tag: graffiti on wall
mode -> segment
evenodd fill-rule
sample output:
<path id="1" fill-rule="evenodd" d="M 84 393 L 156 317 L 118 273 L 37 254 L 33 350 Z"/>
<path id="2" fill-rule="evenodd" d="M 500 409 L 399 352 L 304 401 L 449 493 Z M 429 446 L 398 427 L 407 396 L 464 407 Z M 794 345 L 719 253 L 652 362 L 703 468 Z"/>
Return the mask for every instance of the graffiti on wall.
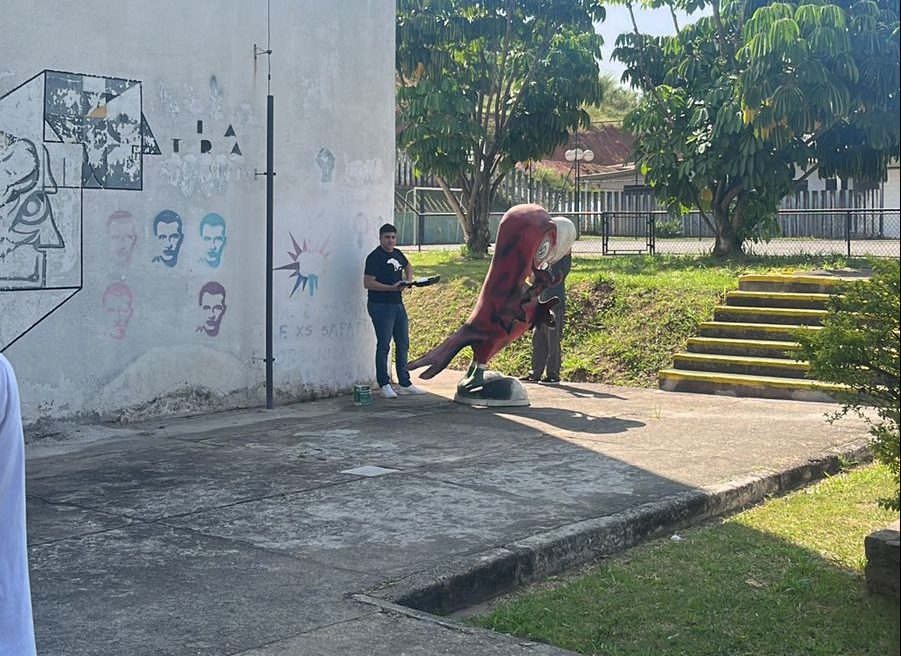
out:
<path id="1" fill-rule="evenodd" d="M 28 139 L 2 134 L 0 138 L 0 205 L 0 279 L 7 288 L 31 288 L 44 286 L 46 282 L 46 262 L 48 249 L 60 249 L 66 246 L 55 224 L 51 199 L 59 190 L 50 167 L 49 154 L 43 144 L 36 144 Z"/>
<path id="2" fill-rule="evenodd" d="M 200 223 L 200 235 L 203 246 L 203 256 L 200 260 L 212 268 L 218 268 L 220 265 L 227 238 L 226 233 L 226 226 L 224 218 L 220 214 L 214 213 L 210 213 L 203 217 Z"/>
<path id="3" fill-rule="evenodd" d="M 109 284 L 103 292 L 101 301 L 103 309 L 107 316 L 106 329 L 107 335 L 115 340 L 120 341 L 125 338 L 129 322 L 133 313 L 133 294 L 131 290 L 125 283 L 117 281 Z"/>
<path id="4" fill-rule="evenodd" d="M 254 125 L 253 113 L 250 105 L 244 104 L 227 121 L 224 109 L 224 93 L 215 76 L 211 76 L 208 99 L 205 105 L 192 86 L 187 86 L 180 102 L 164 83 L 160 85 L 160 99 L 165 111 L 173 120 L 184 115 L 189 117 L 194 127 L 176 134 L 167 143 L 169 154 L 163 161 L 160 171 L 164 182 L 176 188 L 187 198 L 198 193 L 208 198 L 223 193 L 231 182 L 250 183 L 254 178 L 253 171 L 246 165 L 238 135 L 240 128 Z M 184 126 L 188 123 L 182 119 L 180 125 Z"/>
<path id="5" fill-rule="evenodd" d="M 320 182 L 327 183 L 332 181 L 335 164 L 335 157 L 329 149 L 325 148 L 321 148 L 318 152 L 315 159 L 316 163 L 320 170 Z"/>
<path id="6" fill-rule="evenodd" d="M 294 238 L 293 234 L 289 233 L 292 244 L 292 250 L 287 251 L 292 262 L 275 268 L 275 270 L 283 270 L 291 272 L 289 277 L 294 279 L 294 284 L 289 296 L 293 297 L 298 290 L 306 291 L 310 297 L 314 296 L 318 288 L 321 275 L 325 272 L 327 263 L 328 253 L 325 249 L 325 245 L 317 247 L 311 246 L 305 239 L 300 243 Z"/>
<path id="7" fill-rule="evenodd" d="M 44 135 L 46 141 L 82 144 L 81 188 L 128 189 L 140 190 L 142 186 L 143 155 L 160 155 L 159 147 L 142 113 L 142 91 L 140 81 L 56 72 L 45 72 Z"/>
<path id="8" fill-rule="evenodd" d="M 227 308 L 226 303 L 226 290 L 219 282 L 211 281 L 203 285 L 198 296 L 198 302 L 204 322 L 196 328 L 196 332 L 202 332 L 208 336 L 215 337 L 219 334 L 221 323 Z"/>
<path id="9" fill-rule="evenodd" d="M 171 210 L 163 210 L 156 215 L 153 220 L 153 236 L 158 248 L 158 254 L 152 258 L 152 262 L 159 263 L 171 268 L 175 267 L 178 262 L 179 253 L 184 239 L 183 221 L 179 214 Z"/>
<path id="10" fill-rule="evenodd" d="M 111 261 L 116 267 L 125 268 L 130 267 L 133 254 L 138 242 L 138 235 L 136 221 L 134 217 L 129 211 L 117 210 L 106 219 L 106 231 L 109 242 Z"/>
<path id="11" fill-rule="evenodd" d="M 0 351 L 6 348 L 82 289 L 83 190 L 90 189 L 142 190 L 143 186 L 143 157 L 160 154 L 159 146 L 142 112 L 142 84 L 138 80 L 46 70 L 0 97 L 0 317 Z"/>

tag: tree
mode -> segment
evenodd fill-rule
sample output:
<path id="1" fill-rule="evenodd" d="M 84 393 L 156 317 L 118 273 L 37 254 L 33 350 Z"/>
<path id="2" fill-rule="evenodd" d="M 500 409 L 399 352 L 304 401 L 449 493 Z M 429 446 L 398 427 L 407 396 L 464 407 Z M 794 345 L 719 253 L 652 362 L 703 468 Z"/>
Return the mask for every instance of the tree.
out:
<path id="1" fill-rule="evenodd" d="M 397 94 L 399 131 L 398 142 L 419 169 L 434 173 L 461 225 L 470 255 L 485 256 L 489 243 L 488 219 L 491 202 L 502 179 L 518 162 L 541 158 L 566 140 L 572 129 L 589 126 L 589 117 L 582 105 L 601 103 L 598 63 L 602 41 L 592 25 L 606 15 L 599 0 L 399 0 L 397 10 L 396 68 L 399 86 Z M 463 189 L 460 202 L 451 190 L 452 184 Z"/>
<path id="2" fill-rule="evenodd" d="M 586 106 L 585 108 L 589 115 L 592 124 L 607 123 L 615 123 L 621 125 L 623 117 L 638 106 L 639 97 L 637 93 L 630 89 L 623 87 L 611 73 L 602 73 L 599 80 L 601 88 L 602 102 L 597 106 Z"/>
<path id="3" fill-rule="evenodd" d="M 633 31 L 619 36 L 613 56 L 628 66 L 624 77 L 643 92 L 641 104 L 623 122 L 636 136 L 636 161 L 659 199 L 682 212 L 696 206 L 715 236 L 714 255 L 724 257 L 741 253 L 745 240 L 767 239 L 779 229 L 775 220 L 779 202 L 797 182 L 820 169 L 824 177 L 836 175 L 869 181 L 884 179 L 886 162 L 899 154 L 898 59 L 898 9 L 897 0 L 838 0 L 831 3 L 813 2 L 766 3 L 761 0 L 677 0 L 673 2 L 650 0 L 647 4 L 693 9 L 709 5 L 713 14 L 679 30 L 673 37 L 653 37 L 640 33 L 633 16 Z"/>
<path id="4" fill-rule="evenodd" d="M 872 279 L 855 283 L 842 294 L 833 297 L 821 330 L 801 333 L 799 357 L 810 361 L 810 374 L 818 379 L 845 384 L 852 391 L 835 419 L 853 411 L 869 422 L 875 458 L 890 468 L 900 486 L 899 472 L 901 445 L 899 441 L 899 368 L 899 263 L 896 259 L 876 262 Z M 863 409 L 865 405 L 874 406 L 879 420 L 875 421 Z M 901 499 L 897 496 L 884 504 L 898 511 Z"/>

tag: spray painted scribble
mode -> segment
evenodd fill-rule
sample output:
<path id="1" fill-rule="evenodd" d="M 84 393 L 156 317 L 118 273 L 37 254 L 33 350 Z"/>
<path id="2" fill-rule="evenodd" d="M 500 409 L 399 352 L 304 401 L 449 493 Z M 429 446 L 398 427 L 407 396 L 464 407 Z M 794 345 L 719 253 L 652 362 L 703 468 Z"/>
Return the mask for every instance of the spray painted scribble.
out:
<path id="1" fill-rule="evenodd" d="M 211 281 L 202 286 L 198 296 L 198 304 L 201 310 L 203 318 L 203 323 L 197 327 L 196 332 L 201 332 L 212 337 L 218 336 L 222 320 L 227 309 L 225 288 L 218 282 Z"/>
<path id="2" fill-rule="evenodd" d="M 180 216 L 176 212 L 169 210 L 163 210 L 153 219 L 153 231 L 154 237 L 160 249 L 160 254 L 153 257 L 152 262 L 159 262 L 171 268 L 177 265 L 180 249 L 184 239 L 183 222 Z"/>
<path id="3" fill-rule="evenodd" d="M 288 255 L 292 259 L 291 263 L 274 268 L 277 270 L 284 270 L 291 271 L 290 277 L 295 279 L 289 298 L 293 296 L 298 289 L 308 292 L 310 297 L 314 296 L 318 288 L 320 277 L 325 271 L 327 263 L 328 254 L 324 246 L 316 247 L 309 246 L 305 238 L 300 245 L 290 232 L 289 235 L 294 249 L 288 251 Z"/>
<path id="4" fill-rule="evenodd" d="M 9 346 L 82 289 L 83 189 L 141 190 L 143 186 L 143 156 L 160 154 L 159 146 L 142 112 L 141 82 L 135 80 L 55 71 L 44 71 L 0 97 L 0 317 L 0 351 Z"/>
<path id="5" fill-rule="evenodd" d="M 106 229 L 112 261 L 115 265 L 121 268 L 130 267 L 134 250 L 138 241 L 138 233 L 135 218 L 130 212 L 118 210 L 108 217 L 106 221 Z"/>
<path id="6" fill-rule="evenodd" d="M 203 253 L 202 261 L 212 268 L 218 268 L 220 264 L 227 238 L 226 231 L 226 224 L 224 218 L 220 215 L 216 213 L 210 213 L 203 217 L 200 224 L 200 235 L 204 250 Z"/>
<path id="7" fill-rule="evenodd" d="M 107 335 L 113 339 L 120 341 L 125 338 L 129 322 L 133 314 L 133 295 L 131 290 L 125 283 L 116 281 L 107 286 L 102 295 L 102 305 L 107 317 Z"/>

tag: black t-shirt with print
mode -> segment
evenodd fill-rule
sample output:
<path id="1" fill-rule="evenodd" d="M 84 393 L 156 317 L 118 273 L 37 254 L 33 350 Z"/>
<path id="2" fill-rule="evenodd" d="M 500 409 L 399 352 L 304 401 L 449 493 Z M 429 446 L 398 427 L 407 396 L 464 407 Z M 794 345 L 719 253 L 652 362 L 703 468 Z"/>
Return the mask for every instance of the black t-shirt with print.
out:
<path id="1" fill-rule="evenodd" d="M 374 276 L 376 281 L 388 285 L 393 285 L 404 278 L 404 269 L 409 262 L 400 250 L 396 248 L 389 254 L 379 245 L 367 256 L 365 264 L 364 275 Z M 368 290 L 368 301 L 376 303 L 402 304 L 402 296 L 400 291 L 386 291 Z"/>

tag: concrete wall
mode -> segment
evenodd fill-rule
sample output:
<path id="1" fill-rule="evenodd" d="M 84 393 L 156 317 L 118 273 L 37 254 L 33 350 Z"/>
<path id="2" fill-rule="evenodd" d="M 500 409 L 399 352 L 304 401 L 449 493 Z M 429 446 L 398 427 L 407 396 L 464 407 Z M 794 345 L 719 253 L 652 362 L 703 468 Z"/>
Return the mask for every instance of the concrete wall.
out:
<path id="1" fill-rule="evenodd" d="M 17 369 L 26 421 L 94 415 L 127 418 L 261 404 L 264 400 L 265 306 L 265 185 L 266 147 L 267 56 L 254 57 L 254 47 L 267 48 L 267 3 L 214 0 L 98 3 L 69 0 L 3 3 L 4 38 L 0 41 L 0 347 Z M 377 244 L 377 227 L 392 214 L 394 4 L 377 0 L 271 0 L 271 92 L 275 98 L 275 382 L 278 401 L 324 396 L 373 378 L 374 341 L 361 286 L 364 255 Z"/>

